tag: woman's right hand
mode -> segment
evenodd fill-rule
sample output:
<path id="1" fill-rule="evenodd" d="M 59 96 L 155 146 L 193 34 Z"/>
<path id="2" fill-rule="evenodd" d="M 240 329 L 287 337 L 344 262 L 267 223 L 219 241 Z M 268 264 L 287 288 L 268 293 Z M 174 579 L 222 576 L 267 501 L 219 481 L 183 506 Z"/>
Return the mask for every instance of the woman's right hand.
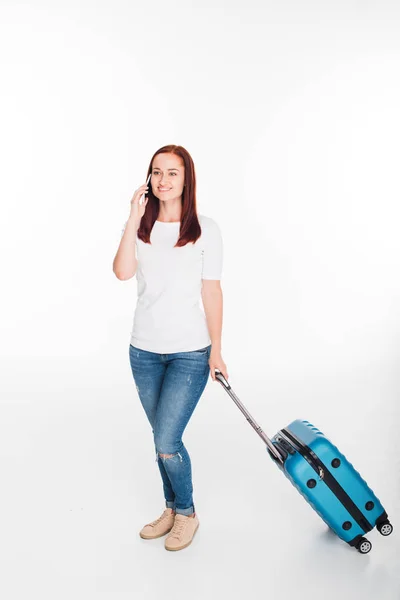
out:
<path id="1" fill-rule="evenodd" d="M 131 206 L 130 217 L 134 219 L 139 226 L 142 217 L 144 216 L 146 206 L 148 202 L 148 197 L 145 196 L 143 204 L 139 204 L 139 200 L 143 193 L 148 191 L 148 184 L 145 183 L 135 191 L 131 201 Z"/>

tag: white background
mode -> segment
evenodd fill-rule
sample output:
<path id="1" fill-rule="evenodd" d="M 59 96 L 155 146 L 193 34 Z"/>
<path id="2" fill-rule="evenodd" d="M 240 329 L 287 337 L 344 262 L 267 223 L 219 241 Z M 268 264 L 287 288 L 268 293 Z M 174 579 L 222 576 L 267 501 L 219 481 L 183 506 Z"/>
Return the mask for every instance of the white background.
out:
<path id="1" fill-rule="evenodd" d="M 400 252 L 399 222 L 400 53 L 400 7 L 394 0 L 198 2 L 78 1 L 62 2 L 1 2 L 0 29 L 1 91 L 1 190 L 0 238 L 2 262 L 0 459 L 2 468 L 1 587 L 6 600 L 24 599 L 34 592 L 44 599 L 180 599 L 261 597 L 393 600 L 399 599 L 400 465 L 399 422 Z M 165 507 L 150 427 L 139 401 L 129 365 L 128 345 L 136 299 L 136 278 L 121 283 L 111 270 L 134 190 L 144 183 L 150 158 L 159 147 L 172 142 L 186 147 L 196 165 L 198 211 L 217 220 L 224 238 L 222 353 L 233 389 L 269 436 L 296 418 L 309 419 L 340 447 L 382 500 L 396 531 L 387 539 L 371 531 L 372 551 L 365 557 L 326 531 L 325 525 L 271 462 L 263 444 L 218 381 L 210 381 L 183 436 L 193 467 L 194 500 L 201 525 L 190 547 L 178 552 L 166 552 L 163 538 L 146 542 L 137 535 L 143 525 L 159 516 Z"/>

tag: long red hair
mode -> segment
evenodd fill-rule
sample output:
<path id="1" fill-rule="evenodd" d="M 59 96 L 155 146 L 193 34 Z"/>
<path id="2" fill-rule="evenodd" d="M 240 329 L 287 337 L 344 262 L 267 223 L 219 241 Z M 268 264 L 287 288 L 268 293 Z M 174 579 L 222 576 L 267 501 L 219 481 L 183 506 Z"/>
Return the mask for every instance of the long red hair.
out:
<path id="1" fill-rule="evenodd" d="M 196 180 L 194 164 L 190 155 L 184 147 L 176 145 L 166 145 L 157 150 L 151 159 L 146 178 L 146 181 L 152 170 L 152 165 L 155 158 L 158 154 L 165 153 L 172 153 L 181 158 L 184 164 L 184 186 L 182 194 L 182 208 L 180 228 L 180 235 L 174 247 L 183 246 L 190 242 L 194 242 L 201 236 L 201 228 L 197 214 L 196 199 Z M 144 242 L 150 243 L 150 236 L 154 223 L 157 219 L 159 213 L 160 201 L 153 193 L 150 184 L 149 189 L 147 194 L 148 200 L 144 214 L 141 220 L 136 236 Z"/>

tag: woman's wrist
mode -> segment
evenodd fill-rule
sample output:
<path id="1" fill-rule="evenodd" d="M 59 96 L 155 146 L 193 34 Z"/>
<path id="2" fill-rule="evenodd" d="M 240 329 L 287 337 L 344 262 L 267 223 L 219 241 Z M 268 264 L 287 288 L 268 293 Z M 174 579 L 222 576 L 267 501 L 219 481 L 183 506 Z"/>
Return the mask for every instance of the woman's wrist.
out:
<path id="1" fill-rule="evenodd" d="M 128 219 L 128 223 L 133 224 L 133 225 L 136 230 L 139 229 L 140 223 L 140 221 L 136 221 L 138 220 L 132 215 L 130 215 Z"/>

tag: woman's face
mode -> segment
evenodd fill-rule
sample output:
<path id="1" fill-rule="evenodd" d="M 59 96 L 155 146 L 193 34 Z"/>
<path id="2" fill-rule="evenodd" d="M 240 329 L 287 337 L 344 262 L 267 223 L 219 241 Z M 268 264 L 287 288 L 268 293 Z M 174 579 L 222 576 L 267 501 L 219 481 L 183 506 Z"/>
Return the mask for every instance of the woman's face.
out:
<path id="1" fill-rule="evenodd" d="M 152 175 L 150 180 L 152 187 L 152 192 L 160 201 L 164 201 L 179 197 L 182 195 L 184 183 L 184 166 L 180 157 L 169 153 L 161 153 L 156 156 L 153 162 L 152 169 Z"/>

